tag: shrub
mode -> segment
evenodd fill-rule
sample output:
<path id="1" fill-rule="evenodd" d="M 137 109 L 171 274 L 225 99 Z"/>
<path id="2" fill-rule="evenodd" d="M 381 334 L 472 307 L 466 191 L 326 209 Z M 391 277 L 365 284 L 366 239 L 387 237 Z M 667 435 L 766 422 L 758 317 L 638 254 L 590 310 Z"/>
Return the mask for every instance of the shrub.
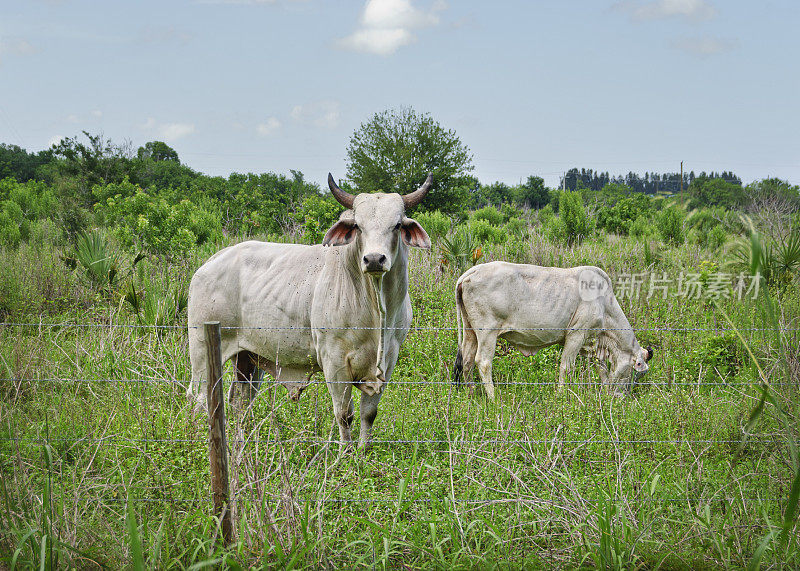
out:
<path id="1" fill-rule="evenodd" d="M 760 274 L 764 284 L 769 287 L 775 286 L 781 291 L 796 278 L 800 268 L 800 230 L 795 229 L 785 238 L 779 242 L 771 242 L 763 239 L 758 233 L 751 229 L 751 235 L 746 238 L 740 238 L 732 244 L 729 254 L 731 257 L 727 265 L 736 272 L 745 272 L 751 275 Z"/>
<path id="2" fill-rule="evenodd" d="M 0 209 L 0 246 L 4 246 L 14 248 L 21 242 L 21 234 L 19 225 L 9 214 L 5 209 Z"/>
<path id="3" fill-rule="evenodd" d="M 695 349 L 689 355 L 690 361 L 686 364 L 688 377 L 696 380 L 702 373 L 702 379 L 708 382 L 728 381 L 738 373 L 742 363 L 743 350 L 734 333 L 729 332 L 721 335 L 713 335 L 707 338 Z"/>
<path id="4" fill-rule="evenodd" d="M 492 206 L 487 206 L 474 212 L 472 218 L 475 220 L 485 221 L 492 225 L 497 226 L 503 224 L 505 220 L 503 214 L 494 207 Z"/>
<path id="5" fill-rule="evenodd" d="M 644 239 L 653 237 L 658 233 L 651 219 L 645 215 L 639 215 L 631 224 L 629 230 L 630 235 L 637 238 Z"/>
<path id="6" fill-rule="evenodd" d="M 598 214 L 597 223 L 598 227 L 617 234 L 626 235 L 630 232 L 630 228 L 633 223 L 643 212 L 646 212 L 650 210 L 649 198 L 642 194 L 636 194 L 619 199 L 614 205 L 603 208 Z"/>
<path id="7" fill-rule="evenodd" d="M 517 217 L 522 213 L 515 207 L 509 203 L 503 203 L 500 207 L 500 212 L 503 217 L 503 221 L 506 222 L 515 217 Z"/>
<path id="8" fill-rule="evenodd" d="M 543 223 L 542 229 L 545 236 L 551 241 L 558 242 L 565 241 L 567 238 L 567 231 L 565 223 L 560 217 L 553 216 L 548 218 L 547 218 L 545 223 Z"/>
<path id="9" fill-rule="evenodd" d="M 503 226 L 495 226 L 483 219 L 472 220 L 468 223 L 469 231 L 478 241 L 499 244 L 505 243 L 508 238 L 508 234 Z"/>
<path id="10" fill-rule="evenodd" d="M 420 212 L 414 216 L 415 220 L 425 229 L 432 241 L 438 241 L 442 236 L 446 236 L 451 227 L 451 221 L 446 215 L 437 210 L 427 212 Z"/>
<path id="11" fill-rule="evenodd" d="M 529 227 L 527 222 L 519 218 L 511 218 L 506 224 L 505 228 L 509 235 L 518 237 L 523 238 L 527 238 L 529 233 Z"/>
<path id="12" fill-rule="evenodd" d="M 151 195 L 140 189 L 132 195 L 118 195 L 106 198 L 104 202 L 98 203 L 95 207 L 105 218 L 108 224 L 117 225 L 117 233 L 124 246 L 136 245 L 153 253 L 173 257 L 182 257 L 196 246 L 208 240 L 221 237 L 221 225 L 218 219 L 208 212 L 186 199 L 178 201 L 169 200 L 163 195 Z"/>
<path id="13" fill-rule="evenodd" d="M 529 243 L 527 240 L 515 235 L 512 236 L 506 244 L 502 257 L 504 260 L 517 263 L 530 263 L 530 254 Z"/>
<path id="14" fill-rule="evenodd" d="M 670 207 L 661 211 L 656 218 L 656 224 L 663 240 L 667 243 L 674 246 L 678 246 L 684 243 L 683 216 L 681 212 L 676 207 Z"/>
<path id="15" fill-rule="evenodd" d="M 542 226 L 546 226 L 548 223 L 555 215 L 553 207 L 551 204 L 547 204 L 542 208 L 538 211 L 537 216 L 539 221 Z"/>
<path id="16" fill-rule="evenodd" d="M 561 192 L 559 198 L 559 216 L 563 222 L 563 229 L 565 233 L 565 238 L 569 244 L 579 243 L 589 236 L 592 231 L 592 222 L 588 216 L 579 192 Z"/>
<path id="17" fill-rule="evenodd" d="M 327 231 L 338 219 L 341 206 L 331 196 L 311 195 L 305 198 L 300 207 L 293 215 L 295 221 L 302 225 L 304 238 L 311 243 L 321 243 Z"/>
<path id="18" fill-rule="evenodd" d="M 32 180 L 24 183 L 20 183 L 13 179 L 3 179 L 0 183 L 0 202 L 7 200 L 16 204 L 25 220 L 32 221 L 43 218 L 51 217 L 57 205 L 57 201 L 51 188 L 42 182 Z"/>

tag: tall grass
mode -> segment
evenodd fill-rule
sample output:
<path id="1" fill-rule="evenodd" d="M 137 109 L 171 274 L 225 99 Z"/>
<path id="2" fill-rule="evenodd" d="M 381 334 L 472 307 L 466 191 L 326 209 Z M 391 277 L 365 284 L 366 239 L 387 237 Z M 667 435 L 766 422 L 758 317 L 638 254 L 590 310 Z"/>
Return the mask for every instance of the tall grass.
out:
<path id="1" fill-rule="evenodd" d="M 643 296 L 619 299 L 641 342 L 657 348 L 650 372 L 628 400 L 600 392 L 593 368 L 580 361 L 563 392 L 555 390 L 559 353 L 554 347 L 527 358 L 501 342 L 493 366 L 499 397 L 496 403 L 451 389 L 449 373 L 456 346 L 452 292 L 458 272 L 440 271 L 438 256 L 416 251 L 411 253 L 410 285 L 415 327 L 403 345 L 392 384 L 386 389 L 375 426 L 376 444 L 370 452 L 352 451 L 335 463 L 338 450 L 327 443 L 332 413 L 330 398 L 319 374 L 298 403 L 287 400 L 284 389 L 267 382 L 249 410 L 230 412 L 228 422 L 236 539 L 227 549 L 214 538 L 216 523 L 210 512 L 205 422 L 191 415 L 184 393 L 190 374 L 184 329 L 141 330 L 136 312 L 102 297 L 90 298 L 88 309 L 58 309 L 52 320 L 79 322 L 92 327 L 0 326 L 0 378 L 0 398 L 0 472 L 3 488 L 0 555 L 7 566 L 146 568 L 203 567 L 533 568 L 591 566 L 612 568 L 796 566 L 797 466 L 791 443 L 798 439 L 796 339 L 800 290 L 791 282 L 770 305 L 748 300 Z M 624 237 L 600 235 L 572 245 L 550 241 L 539 227 L 530 229 L 525 251 L 513 250 L 520 260 L 545 265 L 598 265 L 610 272 L 700 272 L 705 263 L 724 264 L 720 253 L 696 243 L 675 247 Z M 169 295 L 170 276 L 190 276 L 202 256 L 182 267 L 142 262 L 141 270 L 154 295 Z M 506 259 L 516 245 L 484 244 L 482 260 Z M 729 338 L 734 325 L 741 337 Z"/>

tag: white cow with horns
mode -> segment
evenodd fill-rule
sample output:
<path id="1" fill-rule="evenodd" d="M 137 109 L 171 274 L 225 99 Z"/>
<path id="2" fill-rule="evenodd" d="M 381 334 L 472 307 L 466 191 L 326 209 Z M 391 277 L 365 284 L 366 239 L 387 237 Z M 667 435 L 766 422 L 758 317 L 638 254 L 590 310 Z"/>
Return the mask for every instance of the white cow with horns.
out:
<path id="1" fill-rule="evenodd" d="M 189 347 L 193 378 L 187 393 L 198 411 L 206 405 L 207 361 L 203 322 L 221 322 L 222 363 L 233 358 L 237 386 L 243 399 L 253 399 L 259 384 L 257 368 L 266 371 L 289 390 L 291 399 L 296 400 L 314 372 L 322 371 L 333 401 L 334 414 L 342 443 L 350 443 L 353 414 L 352 387 L 361 389 L 359 445 L 367 445 L 384 386 L 388 383 L 413 317 L 408 291 L 408 247 L 430 248 L 430 237 L 416 221 L 405 216 L 405 211 L 421 202 L 432 185 L 432 175 L 415 191 L 407 195 L 376 193 L 351 195 L 339 188 L 329 173 L 328 183 L 333 196 L 347 209 L 328 231 L 321 245 L 284 244 L 247 241 L 219 251 L 197 270 L 190 283 L 188 309 Z"/>
<path id="2" fill-rule="evenodd" d="M 477 363 L 479 373 L 488 397 L 493 400 L 492 364 L 497 337 L 505 339 L 526 355 L 533 355 L 537 350 L 552 345 L 563 345 L 558 379 L 559 387 L 563 387 L 566 375 L 572 367 L 579 352 L 594 356 L 597 370 L 604 386 L 631 390 L 632 372 L 638 377 L 646 372 L 653 348 L 642 349 L 612 290 L 610 278 L 604 271 L 596 267 L 554 268 L 497 261 L 472 267 L 460 276 L 455 289 L 458 333 L 458 350 L 453 372 L 453 384 L 460 384 L 463 376 L 470 381 L 473 364 Z M 611 362 L 610 378 L 606 363 Z"/>

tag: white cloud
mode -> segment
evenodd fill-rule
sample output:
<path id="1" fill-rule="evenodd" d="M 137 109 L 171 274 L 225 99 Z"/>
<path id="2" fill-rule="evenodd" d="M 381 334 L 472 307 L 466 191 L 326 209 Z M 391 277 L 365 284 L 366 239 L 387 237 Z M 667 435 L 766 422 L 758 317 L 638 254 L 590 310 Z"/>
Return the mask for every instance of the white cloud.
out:
<path id="1" fill-rule="evenodd" d="M 409 0 L 367 0 L 361 15 L 359 28 L 350 35 L 337 41 L 339 46 L 348 49 L 381 55 L 390 55 L 402 46 L 410 44 L 416 40 L 413 30 L 439 25 L 439 13 L 447 7 L 443 0 L 437 0 L 427 12 L 414 7 Z"/>
<path id="2" fill-rule="evenodd" d="M 142 125 L 142 128 L 155 134 L 160 140 L 164 140 L 165 142 L 174 141 L 196 132 L 194 124 L 186 123 L 160 123 L 151 117 Z"/>
<path id="3" fill-rule="evenodd" d="M 66 121 L 73 124 L 78 124 L 79 120 L 78 116 L 75 114 L 71 114 L 66 117 Z"/>
<path id="4" fill-rule="evenodd" d="M 12 38 L 6 37 L 0 39 L 0 64 L 6 55 L 30 55 L 36 52 L 34 46 L 27 41 L 21 38 Z"/>
<path id="5" fill-rule="evenodd" d="M 737 48 L 739 45 L 738 39 L 727 38 L 701 37 L 685 37 L 673 41 L 671 45 L 675 48 L 695 56 L 706 57 L 729 52 Z"/>
<path id="6" fill-rule="evenodd" d="M 302 105 L 297 105 L 293 107 L 290 113 L 291 118 L 301 124 L 316 127 L 328 129 L 332 129 L 338 126 L 340 122 L 340 114 L 339 103 L 331 100 L 324 100 Z"/>
<path id="7" fill-rule="evenodd" d="M 366 29 L 358 30 L 349 36 L 340 41 L 341 46 L 357 51 L 372 53 L 379 55 L 390 55 L 395 52 L 398 48 L 411 43 L 415 40 L 415 36 L 405 29 L 399 28 L 393 29 Z"/>
<path id="8" fill-rule="evenodd" d="M 692 21 L 699 21 L 713 19 L 717 14 L 717 9 L 707 0 L 623 0 L 615 3 L 614 8 L 628 13 L 632 19 L 641 21 L 646 20 L 656 20 L 672 18 L 680 18 Z"/>
<path id="9" fill-rule="evenodd" d="M 91 112 L 91 113 L 94 117 L 99 118 L 100 118 L 103 116 L 103 112 L 101 110 L 97 109 L 96 109 Z"/>
<path id="10" fill-rule="evenodd" d="M 261 123 L 256 126 L 256 130 L 259 135 L 264 136 L 268 136 L 272 134 L 278 130 L 281 126 L 281 122 L 277 118 L 273 117 L 269 117 L 264 123 Z"/>

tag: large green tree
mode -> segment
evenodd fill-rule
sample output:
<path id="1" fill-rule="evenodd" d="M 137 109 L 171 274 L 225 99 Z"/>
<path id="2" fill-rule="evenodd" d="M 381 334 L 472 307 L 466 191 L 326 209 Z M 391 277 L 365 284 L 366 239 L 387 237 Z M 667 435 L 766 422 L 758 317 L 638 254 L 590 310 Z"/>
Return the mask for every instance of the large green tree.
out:
<path id="1" fill-rule="evenodd" d="M 527 206 L 531 208 L 539 209 L 545 206 L 550 200 L 548 189 L 544 186 L 544 180 L 540 177 L 532 175 L 528 177 L 526 182 L 517 187 L 516 193 L 516 200 L 519 204 Z"/>
<path id="2" fill-rule="evenodd" d="M 463 208 L 468 196 L 465 180 L 474 167 L 470 150 L 461 141 L 453 130 L 445 129 L 427 113 L 419 113 L 410 107 L 397 110 L 387 110 L 376 114 L 356 130 L 350 140 L 347 150 L 347 175 L 357 190 L 371 192 L 376 191 L 406 193 L 415 190 L 425 179 L 429 172 L 433 173 L 433 187 L 419 208 L 452 212 Z"/>
<path id="3" fill-rule="evenodd" d="M 177 152 L 172 147 L 161 141 L 151 141 L 139 148 L 137 154 L 139 159 L 150 159 L 154 161 L 173 161 L 179 163 L 179 157 Z"/>
<path id="4" fill-rule="evenodd" d="M 710 177 L 702 174 L 693 180 L 688 189 L 691 199 L 689 204 L 690 208 L 695 208 L 703 206 L 721 206 L 727 208 L 735 208 L 741 206 L 746 198 L 741 185 L 734 182 L 729 182 L 722 178 Z"/>

